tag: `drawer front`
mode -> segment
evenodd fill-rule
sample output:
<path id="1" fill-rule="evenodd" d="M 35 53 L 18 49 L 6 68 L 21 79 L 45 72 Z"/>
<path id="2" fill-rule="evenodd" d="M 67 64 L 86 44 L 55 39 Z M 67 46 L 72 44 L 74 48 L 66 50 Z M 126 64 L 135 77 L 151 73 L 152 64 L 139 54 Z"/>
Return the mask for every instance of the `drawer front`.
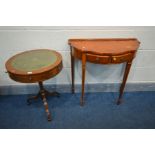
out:
<path id="1" fill-rule="evenodd" d="M 130 61 L 134 58 L 134 55 L 130 53 L 128 54 L 127 54 L 116 56 L 112 56 L 112 63 L 121 63 L 125 62 Z"/>
<path id="2" fill-rule="evenodd" d="M 86 55 L 86 60 L 93 63 L 100 64 L 106 64 L 111 63 L 111 59 L 110 56 L 101 56 L 89 54 Z"/>

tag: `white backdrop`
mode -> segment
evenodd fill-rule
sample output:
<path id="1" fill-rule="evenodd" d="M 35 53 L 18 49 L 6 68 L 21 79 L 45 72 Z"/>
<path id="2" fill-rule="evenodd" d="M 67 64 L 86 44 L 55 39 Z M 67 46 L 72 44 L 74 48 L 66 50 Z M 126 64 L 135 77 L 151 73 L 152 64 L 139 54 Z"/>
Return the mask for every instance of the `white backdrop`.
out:
<path id="1" fill-rule="evenodd" d="M 116 37 L 120 38 L 125 37 L 134 37 L 138 38 L 141 43 L 140 47 L 130 72 L 128 82 L 133 83 L 144 83 L 155 82 L 155 27 L 100 27 L 64 27 L 65 26 L 57 27 L 53 26 L 43 27 L 37 26 L 31 27 L 28 26 L 24 27 L 0 27 L 0 81 L 0 86 L 11 85 L 21 85 L 23 84 L 12 81 L 5 72 L 5 64 L 6 60 L 15 54 L 26 50 L 42 48 L 52 49 L 58 51 L 62 54 L 63 58 L 63 63 L 64 67 L 61 73 L 54 78 L 47 81 L 45 83 L 58 84 L 70 84 L 71 81 L 70 76 L 70 62 L 69 47 L 67 41 L 71 38 L 111 38 Z M 121 81 L 124 65 L 98 65 L 87 63 L 86 83 L 116 83 Z M 76 63 L 76 83 L 81 83 L 81 65 L 78 60 Z"/>

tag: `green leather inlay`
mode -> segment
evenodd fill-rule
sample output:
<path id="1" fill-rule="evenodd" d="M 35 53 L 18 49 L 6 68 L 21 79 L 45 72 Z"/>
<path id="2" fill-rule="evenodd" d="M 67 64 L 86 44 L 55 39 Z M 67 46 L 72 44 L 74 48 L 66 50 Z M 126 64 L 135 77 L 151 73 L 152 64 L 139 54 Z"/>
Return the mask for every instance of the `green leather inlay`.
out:
<path id="1" fill-rule="evenodd" d="M 36 51 L 26 52 L 20 55 L 16 56 L 13 60 L 11 64 L 14 68 L 18 70 L 31 72 L 32 71 L 40 69 L 44 67 L 47 67 L 51 65 L 56 62 L 57 58 L 57 57 L 54 52 L 46 50 L 41 50 L 39 51 L 40 50 Z"/>

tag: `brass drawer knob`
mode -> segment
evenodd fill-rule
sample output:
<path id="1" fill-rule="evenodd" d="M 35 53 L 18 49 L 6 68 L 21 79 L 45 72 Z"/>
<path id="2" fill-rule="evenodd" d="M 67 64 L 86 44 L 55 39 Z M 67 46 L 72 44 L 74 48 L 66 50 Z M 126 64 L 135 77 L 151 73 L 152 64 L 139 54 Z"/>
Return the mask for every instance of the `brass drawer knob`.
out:
<path id="1" fill-rule="evenodd" d="M 116 58 L 114 56 L 113 60 L 116 61 Z"/>

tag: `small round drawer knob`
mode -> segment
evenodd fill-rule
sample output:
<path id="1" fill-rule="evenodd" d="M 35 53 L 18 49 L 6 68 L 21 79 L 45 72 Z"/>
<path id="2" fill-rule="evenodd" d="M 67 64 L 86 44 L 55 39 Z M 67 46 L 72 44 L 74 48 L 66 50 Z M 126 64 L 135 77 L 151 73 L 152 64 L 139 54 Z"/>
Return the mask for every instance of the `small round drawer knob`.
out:
<path id="1" fill-rule="evenodd" d="M 113 60 L 116 61 L 116 58 L 114 56 Z"/>

